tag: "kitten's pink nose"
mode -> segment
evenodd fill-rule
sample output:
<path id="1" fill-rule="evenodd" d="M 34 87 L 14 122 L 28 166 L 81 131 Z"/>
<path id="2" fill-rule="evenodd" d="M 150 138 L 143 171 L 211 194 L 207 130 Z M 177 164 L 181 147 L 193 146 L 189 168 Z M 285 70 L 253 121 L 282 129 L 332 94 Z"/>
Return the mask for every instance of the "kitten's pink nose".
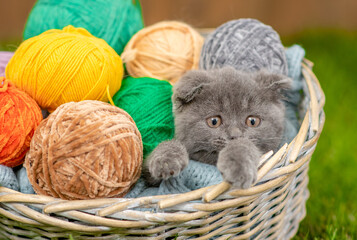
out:
<path id="1" fill-rule="evenodd" d="M 231 127 L 229 130 L 228 135 L 229 140 L 237 139 L 237 138 L 241 136 L 241 132 L 239 128 L 235 127 Z"/>

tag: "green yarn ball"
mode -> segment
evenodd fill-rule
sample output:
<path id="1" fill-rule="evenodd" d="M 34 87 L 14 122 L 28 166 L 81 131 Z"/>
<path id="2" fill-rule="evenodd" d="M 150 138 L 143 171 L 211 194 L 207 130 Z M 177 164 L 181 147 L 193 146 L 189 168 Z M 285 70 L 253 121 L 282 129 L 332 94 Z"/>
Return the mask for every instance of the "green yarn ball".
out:
<path id="1" fill-rule="evenodd" d="M 121 54 L 125 46 L 132 36 L 138 31 L 143 28 L 143 21 L 141 8 L 139 0 L 62 0 L 38 0 L 31 11 L 26 24 L 23 35 L 25 40 L 38 35 L 50 29 L 61 29 L 69 25 L 85 28 L 93 35 L 104 40 L 119 54 Z"/>
<path id="2" fill-rule="evenodd" d="M 125 110 L 134 120 L 142 136 L 144 153 L 144 160 L 148 154 L 152 152 L 157 145 L 163 141 L 172 139 L 174 136 L 174 119 L 172 111 L 172 103 L 171 99 L 172 93 L 172 86 L 169 82 L 146 77 L 140 78 L 128 77 L 122 80 L 122 85 L 119 91 L 113 96 L 113 100 L 116 106 Z"/>

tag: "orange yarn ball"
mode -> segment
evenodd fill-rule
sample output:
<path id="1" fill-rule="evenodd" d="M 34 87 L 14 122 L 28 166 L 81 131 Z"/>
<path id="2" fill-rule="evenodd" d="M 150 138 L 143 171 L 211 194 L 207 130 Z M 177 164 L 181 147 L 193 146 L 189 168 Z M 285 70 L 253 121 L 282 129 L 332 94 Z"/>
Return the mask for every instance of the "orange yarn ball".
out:
<path id="1" fill-rule="evenodd" d="M 0 77 L 0 164 L 10 167 L 14 167 L 23 163 L 25 155 L 29 149 L 31 140 L 35 130 L 42 120 L 41 110 L 35 101 L 26 93 L 18 89 L 4 77 Z"/>
<path id="2" fill-rule="evenodd" d="M 79 102 L 71 102 L 61 105 L 40 124 L 33 137 L 30 150 L 26 156 L 25 165 L 30 182 L 36 193 L 70 200 L 100 198 L 107 197 L 121 197 L 126 194 L 140 177 L 143 155 L 143 148 L 141 136 L 132 118 L 124 110 L 106 103 L 98 101 L 87 100 Z"/>

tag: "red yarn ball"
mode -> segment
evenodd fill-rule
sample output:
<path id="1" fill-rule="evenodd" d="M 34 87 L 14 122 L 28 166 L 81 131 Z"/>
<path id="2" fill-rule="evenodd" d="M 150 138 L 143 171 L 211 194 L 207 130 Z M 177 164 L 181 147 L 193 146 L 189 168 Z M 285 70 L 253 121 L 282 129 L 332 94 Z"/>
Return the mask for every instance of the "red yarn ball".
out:
<path id="1" fill-rule="evenodd" d="M 14 167 L 23 163 L 25 155 L 29 149 L 31 140 L 35 130 L 43 118 L 41 112 L 40 108 L 35 101 L 26 93 L 18 89 L 4 77 L 0 77 L 0 164 L 10 167 Z"/>

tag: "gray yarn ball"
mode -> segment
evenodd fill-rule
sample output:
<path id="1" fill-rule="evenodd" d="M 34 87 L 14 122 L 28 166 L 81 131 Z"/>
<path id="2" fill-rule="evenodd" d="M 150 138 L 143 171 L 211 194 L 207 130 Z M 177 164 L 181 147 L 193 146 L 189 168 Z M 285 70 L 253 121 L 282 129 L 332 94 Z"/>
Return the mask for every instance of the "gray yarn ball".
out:
<path id="1" fill-rule="evenodd" d="M 239 19 L 227 22 L 219 27 L 211 34 L 206 38 L 201 51 L 201 55 L 199 65 L 200 69 L 209 69 L 220 68 L 224 66 L 231 66 L 239 70 L 249 71 L 250 72 L 259 70 L 264 68 L 274 73 L 288 75 L 288 68 L 284 48 L 277 32 L 271 27 L 262 23 L 255 19 Z"/>

